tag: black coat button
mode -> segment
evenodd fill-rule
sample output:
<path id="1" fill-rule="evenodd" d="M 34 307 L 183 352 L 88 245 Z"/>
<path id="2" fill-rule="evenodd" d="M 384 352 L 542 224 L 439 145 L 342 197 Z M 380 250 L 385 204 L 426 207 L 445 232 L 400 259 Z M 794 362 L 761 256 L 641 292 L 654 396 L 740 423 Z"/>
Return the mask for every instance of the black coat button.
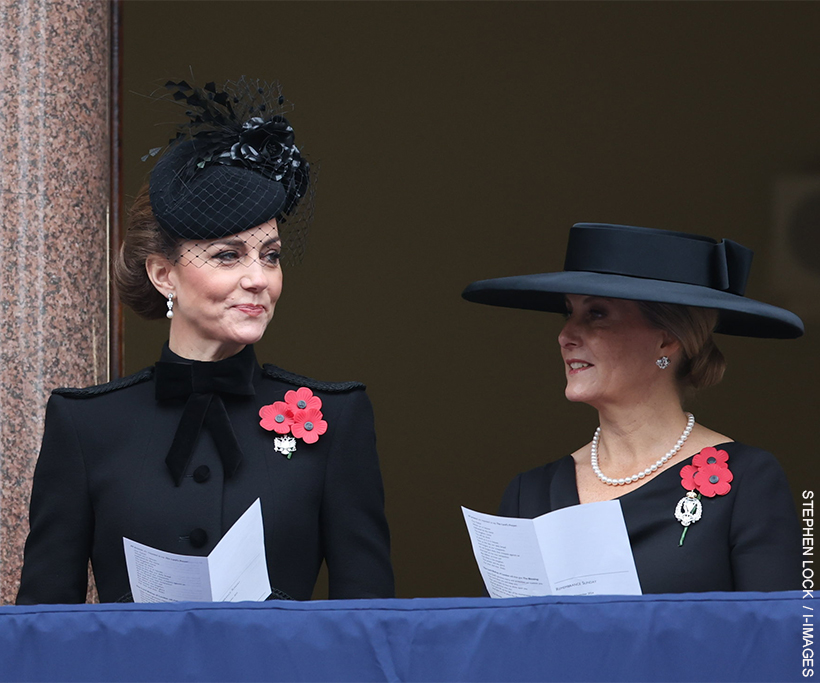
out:
<path id="1" fill-rule="evenodd" d="M 193 473 L 193 478 L 196 483 L 203 483 L 209 480 L 210 476 L 210 470 L 208 466 L 203 465 L 196 468 Z"/>
<path id="2" fill-rule="evenodd" d="M 190 542 L 193 547 L 198 548 L 203 547 L 207 543 L 208 539 L 208 535 L 205 530 L 200 528 L 196 528 L 190 532 L 189 537 Z"/>

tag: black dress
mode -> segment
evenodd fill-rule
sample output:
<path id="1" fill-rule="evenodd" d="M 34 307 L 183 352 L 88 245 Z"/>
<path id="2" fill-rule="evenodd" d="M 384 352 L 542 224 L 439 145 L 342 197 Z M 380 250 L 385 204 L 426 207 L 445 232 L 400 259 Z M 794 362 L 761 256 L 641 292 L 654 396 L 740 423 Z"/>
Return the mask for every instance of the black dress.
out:
<path id="1" fill-rule="evenodd" d="M 182 463 L 176 480 L 166 460 L 186 406 L 186 399 L 158 399 L 156 383 L 160 370 L 149 368 L 127 378 L 88 389 L 56 390 L 48 402 L 43 442 L 34 477 L 30 513 L 31 530 L 26 545 L 18 604 L 85 602 L 89 557 L 101 602 L 117 601 L 130 596 L 123 546 L 123 536 L 170 553 L 207 556 L 224 534 L 258 497 L 261 501 L 270 585 L 296 599 L 310 599 L 323 558 L 327 562 L 330 598 L 393 597 L 394 587 L 371 405 L 361 383 L 322 383 L 267 365 L 260 369 L 250 345 L 231 360 L 247 376 L 247 395 L 218 394 L 231 425 L 223 429 L 201 428 L 189 461 Z M 274 449 L 274 433 L 261 428 L 259 410 L 300 387 L 307 387 L 320 398 L 327 431 L 313 445 L 300 441 L 290 459 Z M 228 463 L 220 442 L 231 429 L 242 459 Z M 220 367 L 221 362 L 193 364 L 171 353 L 166 346 L 161 357 L 165 363 Z"/>
<path id="2" fill-rule="evenodd" d="M 676 505 L 686 492 L 681 483 L 680 471 L 691 459 L 678 463 L 638 488 L 619 497 L 625 520 L 643 593 L 665 593 L 719 591 L 774 591 L 800 589 L 801 536 L 793 499 L 784 473 L 774 456 L 763 450 L 733 442 L 715 446 L 729 454 L 728 465 L 734 476 L 730 490 L 726 495 L 702 499 L 702 518 L 688 528 L 682 547 L 679 543 L 683 528 L 674 515 Z M 506 489 L 498 514 L 509 517 L 534 518 L 557 509 L 579 504 L 574 458 L 567 456 L 559 460 L 518 475 Z"/>

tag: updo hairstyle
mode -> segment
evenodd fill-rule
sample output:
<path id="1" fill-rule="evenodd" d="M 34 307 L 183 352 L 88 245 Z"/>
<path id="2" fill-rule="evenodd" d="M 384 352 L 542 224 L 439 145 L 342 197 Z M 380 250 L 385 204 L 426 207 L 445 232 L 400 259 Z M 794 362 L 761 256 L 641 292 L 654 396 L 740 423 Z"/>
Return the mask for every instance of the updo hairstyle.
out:
<path id="1" fill-rule="evenodd" d="M 165 318 L 167 310 L 166 300 L 157 290 L 149 278 L 146 269 L 146 262 L 149 256 L 160 255 L 173 260 L 179 241 L 167 235 L 159 228 L 150 203 L 149 187 L 146 183 L 141 189 L 132 204 L 128 217 L 128 223 L 124 239 L 114 265 L 114 282 L 121 301 L 142 317 L 150 320 Z"/>
<path id="2" fill-rule="evenodd" d="M 718 322 L 719 313 L 713 309 L 644 301 L 637 301 L 640 310 L 651 325 L 667 332 L 676 338 L 681 344 L 682 357 L 676 369 L 677 378 L 683 389 L 698 390 L 715 385 L 721 381 L 726 368 L 725 358 L 715 343 L 712 334 Z"/>

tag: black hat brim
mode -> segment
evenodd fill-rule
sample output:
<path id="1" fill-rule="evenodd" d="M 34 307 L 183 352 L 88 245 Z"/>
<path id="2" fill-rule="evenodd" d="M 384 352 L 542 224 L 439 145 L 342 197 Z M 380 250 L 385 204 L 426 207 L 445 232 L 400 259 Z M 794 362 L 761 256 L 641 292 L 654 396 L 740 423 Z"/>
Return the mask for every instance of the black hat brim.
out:
<path id="1" fill-rule="evenodd" d="M 469 285 L 462 293 L 463 298 L 472 302 L 498 306 L 561 313 L 565 313 L 565 295 L 574 294 L 633 300 L 639 300 L 716 309 L 719 313 L 719 322 L 715 332 L 732 335 L 765 338 L 796 338 L 804 334 L 804 326 L 799 317 L 787 310 L 749 298 L 703 286 L 613 274 L 576 271 L 559 272 L 514 276 L 477 281 Z"/>

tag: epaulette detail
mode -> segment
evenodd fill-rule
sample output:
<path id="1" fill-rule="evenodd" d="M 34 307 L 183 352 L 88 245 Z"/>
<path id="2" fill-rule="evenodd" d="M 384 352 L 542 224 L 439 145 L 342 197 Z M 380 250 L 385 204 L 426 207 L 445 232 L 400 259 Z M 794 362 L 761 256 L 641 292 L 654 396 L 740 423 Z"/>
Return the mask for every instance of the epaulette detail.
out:
<path id="1" fill-rule="evenodd" d="M 154 367 L 152 366 L 143 369 L 131 375 L 102 384 L 84 388 L 55 388 L 51 394 L 66 396 L 73 398 L 88 398 L 97 396 L 121 389 L 136 385 L 152 378 L 154 373 Z"/>
<path id="2" fill-rule="evenodd" d="M 296 386 L 303 386 L 311 389 L 333 393 L 341 393 L 350 391 L 356 389 L 365 389 L 365 384 L 356 381 L 340 382 L 326 382 L 317 380 L 289 372 L 271 364 L 265 364 L 262 366 L 263 376 L 273 379 L 277 379 Z"/>

